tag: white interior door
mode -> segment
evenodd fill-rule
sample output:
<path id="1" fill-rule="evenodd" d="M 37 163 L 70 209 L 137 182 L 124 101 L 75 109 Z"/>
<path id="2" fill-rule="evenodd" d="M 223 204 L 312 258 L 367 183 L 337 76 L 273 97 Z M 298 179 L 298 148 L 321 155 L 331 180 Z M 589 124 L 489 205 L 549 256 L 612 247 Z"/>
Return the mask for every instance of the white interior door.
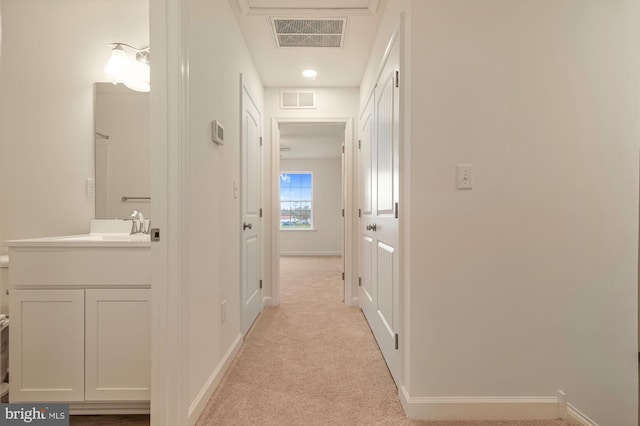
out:
<path id="1" fill-rule="evenodd" d="M 262 309 L 261 279 L 262 261 L 261 248 L 262 244 L 261 215 L 261 133 L 262 121 L 260 110 L 247 88 L 242 84 L 242 133 L 241 137 L 242 177 L 242 222 L 241 226 L 242 240 L 242 287 L 241 296 L 242 300 L 241 317 L 242 334 L 246 334 Z"/>
<path id="2" fill-rule="evenodd" d="M 368 102 L 360 121 L 360 179 L 361 191 L 360 200 L 361 206 L 360 235 L 360 303 L 393 377 L 398 382 L 400 357 L 398 352 L 399 342 L 399 221 L 398 217 L 399 189 L 399 91 L 398 84 L 399 62 L 399 50 L 397 40 L 389 53 L 373 95 Z"/>

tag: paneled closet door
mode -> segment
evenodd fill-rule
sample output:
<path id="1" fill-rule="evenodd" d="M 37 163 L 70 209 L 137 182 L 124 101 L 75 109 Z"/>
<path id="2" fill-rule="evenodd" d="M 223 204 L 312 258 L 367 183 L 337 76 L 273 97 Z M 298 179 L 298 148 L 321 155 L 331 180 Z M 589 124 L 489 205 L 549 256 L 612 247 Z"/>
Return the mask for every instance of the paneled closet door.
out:
<path id="1" fill-rule="evenodd" d="M 399 147 L 400 139 L 399 126 L 400 122 L 399 107 L 399 47 L 396 39 L 390 51 L 372 97 L 369 101 L 361 120 L 360 165 L 361 190 L 360 253 L 361 276 L 360 297 L 362 308 L 394 379 L 398 380 L 400 359 L 398 350 L 399 342 L 399 223 L 398 215 L 399 201 Z"/>

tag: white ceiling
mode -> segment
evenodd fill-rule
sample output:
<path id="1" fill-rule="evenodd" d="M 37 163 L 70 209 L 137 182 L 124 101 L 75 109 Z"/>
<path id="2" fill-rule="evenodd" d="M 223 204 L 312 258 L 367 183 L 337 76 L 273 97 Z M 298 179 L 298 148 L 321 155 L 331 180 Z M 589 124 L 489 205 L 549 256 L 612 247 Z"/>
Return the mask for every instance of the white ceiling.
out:
<path id="1" fill-rule="evenodd" d="M 323 159 L 340 158 L 342 154 L 342 145 L 344 141 L 345 129 L 345 123 L 305 123 L 298 122 L 294 123 L 281 123 L 279 127 L 280 131 L 280 146 L 281 150 L 280 155 L 282 159 Z"/>
<path id="2" fill-rule="evenodd" d="M 266 87 L 359 87 L 367 63 L 385 2 L 385 0 L 228 0 L 233 8 L 253 59 Z M 343 47 L 339 48 L 277 48 L 270 18 L 283 16 L 300 18 L 347 17 L 346 30 Z M 302 77 L 301 72 L 309 67 L 318 71 L 318 76 L 312 80 Z"/>

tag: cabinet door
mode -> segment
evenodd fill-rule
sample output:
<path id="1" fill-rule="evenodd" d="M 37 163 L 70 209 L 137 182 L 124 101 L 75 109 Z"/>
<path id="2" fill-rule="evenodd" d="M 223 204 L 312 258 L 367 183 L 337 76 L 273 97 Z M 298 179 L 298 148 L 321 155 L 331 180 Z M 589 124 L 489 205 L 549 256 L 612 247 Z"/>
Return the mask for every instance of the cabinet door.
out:
<path id="1" fill-rule="evenodd" d="M 82 401 L 84 397 L 84 290 L 14 290 L 11 294 L 10 357 L 10 402 L 47 401 L 51 402 L 64 401 Z"/>
<path id="2" fill-rule="evenodd" d="M 112 289 L 110 290 L 86 290 L 86 368 L 85 397 L 86 401 L 111 400 L 125 401 L 130 400 L 146 401 L 150 399 L 150 290 Z"/>

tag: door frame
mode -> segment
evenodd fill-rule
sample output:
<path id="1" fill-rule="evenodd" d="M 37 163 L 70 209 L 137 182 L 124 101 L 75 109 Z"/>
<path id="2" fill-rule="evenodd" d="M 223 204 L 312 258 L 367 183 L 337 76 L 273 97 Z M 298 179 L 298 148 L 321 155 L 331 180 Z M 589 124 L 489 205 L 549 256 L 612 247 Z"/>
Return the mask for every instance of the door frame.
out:
<path id="1" fill-rule="evenodd" d="M 271 220 L 271 272 L 271 293 L 272 303 L 276 305 L 281 303 L 280 284 L 280 224 L 279 220 L 280 215 L 279 180 L 280 172 L 280 146 L 279 125 L 286 123 L 301 123 L 305 122 L 317 124 L 328 123 L 345 123 L 345 151 L 343 159 L 345 166 L 342 183 L 346 201 L 343 206 L 345 210 L 343 221 L 343 242 L 344 248 L 343 257 L 345 278 L 344 283 L 344 303 L 349 306 L 359 306 L 357 287 L 353 287 L 357 280 L 357 252 L 354 252 L 355 233 L 357 229 L 357 204 L 355 174 L 355 157 L 354 144 L 353 118 L 335 117 L 315 117 L 311 118 L 271 118 L 271 151 L 272 161 L 271 168 L 272 172 L 271 187 L 272 203 Z"/>
<path id="2" fill-rule="evenodd" d="M 189 412 L 187 373 L 189 369 L 188 347 L 186 340 L 189 334 L 188 285 L 189 244 L 187 231 L 189 214 L 188 167 L 187 161 L 189 150 L 189 36 L 189 3 L 178 0 L 161 0 L 149 3 L 150 44 L 154 46 L 154 65 L 151 69 L 152 90 L 150 95 L 151 129 L 152 148 L 151 153 L 152 168 L 151 195 L 153 202 L 151 210 L 155 228 L 159 228 L 161 240 L 151 244 L 151 421 L 152 426 L 166 426 L 183 424 Z"/>

